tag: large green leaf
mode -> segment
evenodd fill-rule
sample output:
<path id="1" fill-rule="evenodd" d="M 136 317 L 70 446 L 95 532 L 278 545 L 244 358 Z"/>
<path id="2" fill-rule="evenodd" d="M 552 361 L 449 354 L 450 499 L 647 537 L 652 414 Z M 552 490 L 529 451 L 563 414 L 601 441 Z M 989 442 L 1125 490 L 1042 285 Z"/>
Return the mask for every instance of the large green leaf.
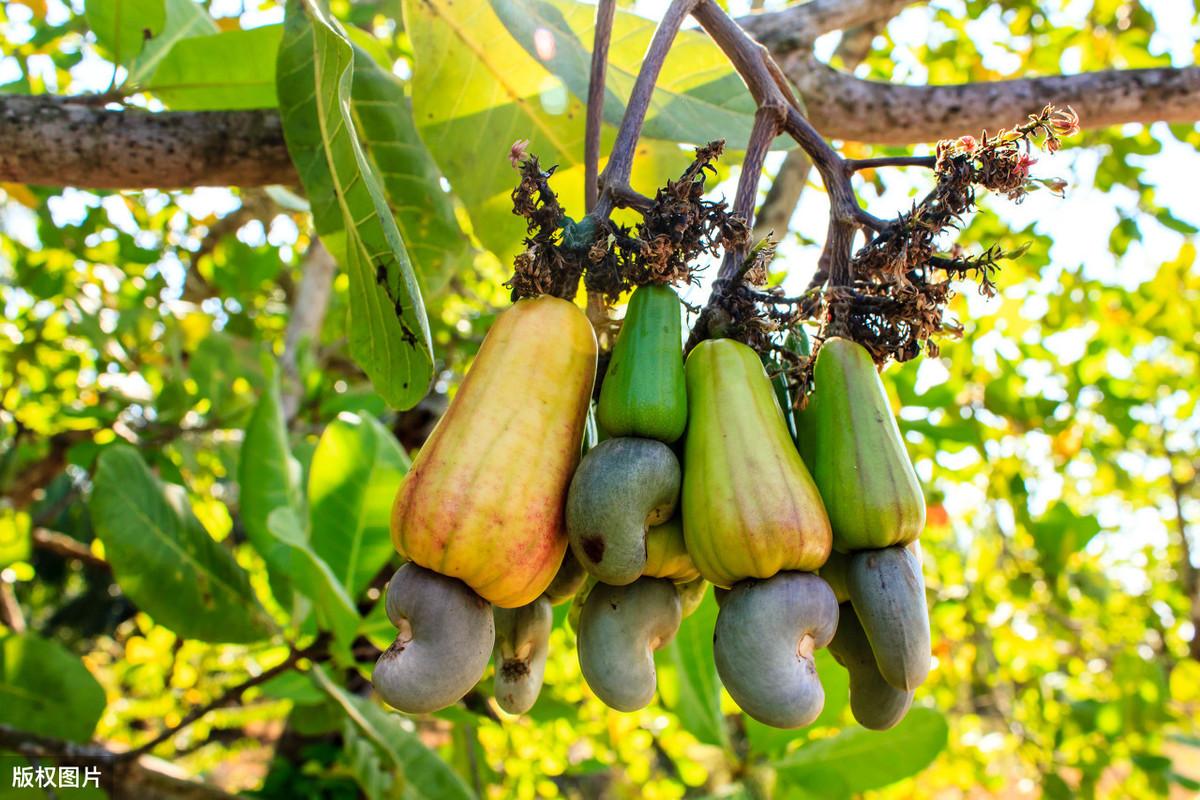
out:
<path id="1" fill-rule="evenodd" d="M 245 431 L 238 464 L 239 496 L 239 515 L 248 538 L 267 563 L 273 592 L 281 603 L 286 603 L 290 597 L 291 547 L 277 538 L 270 530 L 267 523 L 270 513 L 277 508 L 290 508 L 298 512 L 302 508 L 301 466 L 292 455 L 288 441 L 277 376 L 273 374 L 254 411 Z"/>
<path id="2" fill-rule="evenodd" d="M 105 708 L 106 699 L 104 690 L 80 660 L 57 643 L 32 634 L 12 634 L 0 639 L 0 723 L 33 733 L 80 742 L 88 741 Z"/>
<path id="3" fill-rule="evenodd" d="M 748 141 L 757 105 L 726 57 L 710 38 L 698 30 L 685 30 L 676 37 L 657 82 L 643 129 L 643 137 L 698 144 L 723 138 L 736 148 Z M 590 75 L 590 54 L 594 33 L 595 5 L 569 0 L 491 0 L 492 7 L 509 32 L 531 56 L 539 59 L 578 98 L 586 98 Z M 617 126 L 658 22 L 620 10 L 614 20 L 606 82 L 604 119 Z"/>
<path id="4" fill-rule="evenodd" d="M 475 796 L 458 775 L 441 759 L 424 745 L 412 730 L 411 725 L 403 716 L 389 713 L 370 701 L 350 694 L 332 681 L 320 666 L 315 666 L 312 672 L 315 681 L 345 712 L 350 723 L 364 738 L 372 743 L 391 767 L 394 773 L 405 782 L 405 797 L 439 800 L 468 800 Z"/>
<path id="5" fill-rule="evenodd" d="M 833 737 L 810 742 L 774 763 L 781 785 L 793 784 L 803 786 L 818 782 L 844 784 L 847 792 L 856 793 L 882 787 L 915 774 L 929 765 L 945 746 L 949 734 L 945 717 L 938 711 L 925 708 L 913 708 L 900 724 L 888 731 L 875 732 L 859 727 L 847 729 Z"/>
<path id="6" fill-rule="evenodd" d="M 146 42 L 142 51 L 129 67 L 128 83 L 136 86 L 153 74 L 161 61 L 179 41 L 194 37 L 201 37 L 219 32 L 217 24 L 202 5 L 194 0 L 165 0 L 165 24 L 161 31 Z"/>
<path id="7" fill-rule="evenodd" d="M 352 597 L 357 597 L 373 577 L 394 555 L 389 529 L 391 506 L 398 486 L 409 465 L 408 458 L 389 430 L 374 419 L 343 413 L 327 427 L 313 455 L 308 486 L 311 513 L 313 550 L 320 555 Z"/>
<path id="8" fill-rule="evenodd" d="M 1060 500 L 1050 507 L 1044 515 L 1032 523 L 1031 530 L 1043 569 L 1050 575 L 1057 575 L 1064 569 L 1071 554 L 1083 549 L 1091 539 L 1100 532 L 1101 526 L 1095 517 L 1078 515 L 1066 502 Z"/>
<path id="9" fill-rule="evenodd" d="M 348 328 L 351 352 L 382 396 L 392 405 L 408 409 L 425 395 L 433 375 L 432 345 L 421 295 L 410 260 L 375 173 L 359 143 L 350 110 L 353 50 L 336 23 L 315 0 L 292 0 L 288 3 L 284 38 L 280 48 L 277 69 L 277 86 L 285 135 L 289 151 L 311 201 L 319 232 L 339 229 L 325 215 L 340 214 L 340 234 L 325 236 L 324 241 L 350 275 L 350 318 Z"/>
<path id="10" fill-rule="evenodd" d="M 349 647 L 359 627 L 360 617 L 354 604 L 329 566 L 309 545 L 307 532 L 293 509 L 289 507 L 278 507 L 270 513 L 267 522 L 270 532 L 290 549 L 291 580 L 294 588 L 312 601 L 319 625 L 332 633 L 340 646 Z"/>
<path id="11" fill-rule="evenodd" d="M 673 641 L 660 651 L 656 659 L 660 664 L 660 691 L 664 704 L 678 716 L 683 727 L 701 742 L 719 746 L 729 746 L 728 734 L 721 711 L 721 687 L 712 654 L 713 633 L 717 615 L 717 606 L 711 590 L 693 614 L 683 621 Z"/>
<path id="12" fill-rule="evenodd" d="M 164 0 L 88 0 L 85 10 L 85 16 L 89 27 L 96 37 L 99 44 L 105 49 L 116 64 L 127 65 L 141 53 L 147 41 L 163 32 L 166 21 L 166 12 Z"/>
<path id="13" fill-rule="evenodd" d="M 273 624 L 254 595 L 247 576 L 227 550 L 213 539 L 194 515 L 182 486 L 163 484 L 153 476 L 136 450 L 121 444 L 107 449 L 99 457 L 90 505 L 93 523 L 120 588 L 138 607 L 181 636 L 212 642 L 247 642 L 265 638 L 272 632 Z"/>
<path id="14" fill-rule="evenodd" d="M 275 73 L 276 59 L 283 33 L 283 26 L 275 25 L 246 30 L 231 30 L 207 36 L 182 39 L 174 45 L 142 87 L 155 95 L 169 107 L 178 110 L 206 110 L 245 109 L 275 107 L 277 103 Z"/>
<path id="15" fill-rule="evenodd" d="M 564 83 L 518 43 L 486 0 L 404 0 L 404 18 L 415 56 L 412 85 L 414 117 L 422 138 L 471 217 L 476 236 L 505 263 L 520 252 L 525 231 L 521 220 L 512 214 L 511 190 L 519 180 L 508 159 L 509 147 L 517 140 L 529 139 L 529 152 L 539 156 L 544 166 L 558 165 L 552 184 L 568 214 L 577 218 L 583 213 L 583 144 L 585 117 L 583 104 Z M 632 181 L 636 189 L 650 194 L 668 178 L 677 176 L 690 158 L 673 142 L 644 140 L 638 145 Z M 611 145 L 615 129 L 605 125 L 602 138 L 605 148 Z"/>
<path id="16" fill-rule="evenodd" d="M 467 236 L 459 225 L 451 197 L 442 187 L 441 176 L 418 134 L 412 115 L 411 103 L 398 79 L 359 49 L 355 54 L 351 106 L 357 129 L 370 161 L 381 178 L 402 237 L 415 265 L 423 293 L 431 295 L 442 289 L 451 276 L 473 263 L 474 251 Z"/>

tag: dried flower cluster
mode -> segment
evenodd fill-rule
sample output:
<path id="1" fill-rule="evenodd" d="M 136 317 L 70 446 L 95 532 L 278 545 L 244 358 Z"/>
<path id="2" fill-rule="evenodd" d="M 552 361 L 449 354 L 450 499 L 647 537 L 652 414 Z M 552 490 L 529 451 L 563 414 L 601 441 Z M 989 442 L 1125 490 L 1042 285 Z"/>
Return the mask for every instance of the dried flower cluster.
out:
<path id="1" fill-rule="evenodd" d="M 1041 183 L 1061 192 L 1062 182 L 1031 180 L 1029 173 L 1034 145 L 1054 153 L 1061 145 L 1061 137 L 1078 132 L 1079 122 L 1073 111 L 1047 106 L 1021 126 L 990 136 L 985 132 L 979 139 L 969 136 L 938 143 L 935 167 L 936 185 L 928 195 L 879 231 L 851 260 L 852 286 L 830 288 L 809 300 L 805 315 L 822 319 L 826 335 L 846 335 L 864 345 L 880 365 L 891 357 L 902 362 L 916 357 L 923 347 L 932 355 L 938 354 L 937 336 L 960 333 L 957 327 L 944 321 L 944 308 L 953 295 L 953 280 L 970 279 L 978 283 L 980 292 L 989 297 L 995 293 L 994 276 L 1000 260 L 1017 256 L 1023 251 L 1006 252 L 995 246 L 975 256 L 964 257 L 957 248 L 942 254 L 936 246 L 937 236 L 949 229 L 957 229 L 976 204 L 975 186 L 981 186 L 1017 202 Z M 819 286 L 826 278 L 819 273 L 814 282 Z"/>
<path id="2" fill-rule="evenodd" d="M 512 158 L 519 158 L 522 180 L 513 193 L 514 213 L 527 218 L 526 250 L 517 257 L 509 285 L 515 299 L 545 293 L 568 298 L 574 297 L 581 275 L 588 290 L 614 301 L 632 288 L 651 283 L 685 284 L 693 280 L 694 263 L 701 254 L 715 254 L 723 247 L 741 246 L 749 236 L 745 221 L 730 213 L 725 202 L 704 200 L 707 176 L 715 173 L 714 162 L 723 153 L 724 141 L 715 141 L 698 149 L 692 162 L 678 180 L 668 181 L 652 200 L 636 206 L 643 219 L 633 228 L 587 217 L 577 223 L 566 217 L 548 183 L 554 169 L 542 171 L 535 156 L 527 156 L 514 145 Z"/>

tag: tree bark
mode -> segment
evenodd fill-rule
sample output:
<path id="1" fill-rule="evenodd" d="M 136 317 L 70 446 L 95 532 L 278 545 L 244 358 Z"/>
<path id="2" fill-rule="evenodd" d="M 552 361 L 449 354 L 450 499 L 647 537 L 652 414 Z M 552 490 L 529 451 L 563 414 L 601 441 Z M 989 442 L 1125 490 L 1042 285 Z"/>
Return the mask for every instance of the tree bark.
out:
<path id="1" fill-rule="evenodd" d="M 1082 126 L 1090 130 L 1124 123 L 1193 122 L 1200 118 L 1200 67 L 1113 70 L 1065 76 L 1051 76 L 946 86 L 906 86 L 863 80 L 830 68 L 805 51 L 783 58 L 782 67 L 804 98 L 811 123 L 827 137 L 879 144 L 912 144 L 1011 127 L 1049 103 L 1072 107 L 1079 115 Z"/>
<path id="2" fill-rule="evenodd" d="M 812 125 L 826 137 L 880 144 L 913 144 L 1013 125 L 1048 103 L 1073 106 L 1086 129 L 1128 123 L 1200 121 L 1200 67 L 1123 70 L 945 86 L 907 86 L 868 81 L 841 72 L 817 61 L 807 46 L 814 36 L 837 26 L 860 24 L 891 14 L 909 3 L 898 0 L 812 0 L 797 7 L 745 17 L 741 22 L 767 43 L 803 96 Z M 64 97 L 0 95 L 0 181 L 100 189 L 292 184 L 298 180 L 286 150 L 277 111 L 155 112 L 108 110 Z"/>
<path id="3" fill-rule="evenodd" d="M 275 110 L 154 113 L 136 110 L 111 111 L 61 97 L 4 95 L 0 97 L 0 180 L 42 185 L 105 189 L 162 188 L 166 189 L 202 186 L 251 186 L 298 182 L 285 146 L 279 115 Z"/>

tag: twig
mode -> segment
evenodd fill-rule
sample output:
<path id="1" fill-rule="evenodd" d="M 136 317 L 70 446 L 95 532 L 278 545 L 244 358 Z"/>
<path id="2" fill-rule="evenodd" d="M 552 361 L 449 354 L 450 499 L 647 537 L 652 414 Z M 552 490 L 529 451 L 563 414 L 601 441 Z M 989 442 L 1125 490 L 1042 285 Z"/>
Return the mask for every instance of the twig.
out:
<path id="1" fill-rule="evenodd" d="M 590 214 L 595 207 L 599 196 L 598 169 L 604 104 L 606 93 L 606 68 L 616 4 L 615 0 L 599 0 L 596 13 L 594 37 L 587 101 L 587 112 L 585 134 L 585 209 Z"/>
<path id="2" fill-rule="evenodd" d="M 890 156 L 864 159 L 845 159 L 845 168 L 848 174 L 858 171 L 886 167 L 894 167 L 913 166 L 933 169 L 936 165 L 936 156 Z"/>
<path id="3" fill-rule="evenodd" d="M 68 559 L 77 559 L 90 566 L 94 566 L 107 572 L 111 572 L 111 565 L 104 559 L 93 553 L 87 545 L 66 534 L 43 527 L 33 529 L 32 536 L 33 544 L 40 549 L 51 552 Z"/>
<path id="4" fill-rule="evenodd" d="M 592 215 L 600 219 L 607 218 L 615 204 L 614 200 L 621 193 L 627 191 L 637 142 L 653 95 L 653 90 L 667 54 L 681 26 L 699 0 L 672 0 L 652 39 L 636 79 L 606 167 L 599 178 L 600 194 Z"/>
<path id="5" fill-rule="evenodd" d="M 311 644 L 301 650 L 293 648 L 286 659 L 278 665 L 229 688 L 218 697 L 206 704 L 195 708 L 183 717 L 178 723 L 167 728 L 147 742 L 134 749 L 120 754 L 119 759 L 129 760 L 151 751 L 157 746 L 175 736 L 179 731 L 195 722 L 214 710 L 240 700 L 243 694 L 250 689 L 260 685 L 296 667 L 302 659 L 317 659 L 326 654 L 330 636 L 323 631 Z"/>

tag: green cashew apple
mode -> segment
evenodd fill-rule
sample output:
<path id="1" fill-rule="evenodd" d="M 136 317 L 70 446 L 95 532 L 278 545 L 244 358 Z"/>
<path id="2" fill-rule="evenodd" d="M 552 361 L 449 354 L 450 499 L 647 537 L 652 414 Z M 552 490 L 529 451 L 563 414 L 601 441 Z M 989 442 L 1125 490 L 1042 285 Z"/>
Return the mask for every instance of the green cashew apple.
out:
<path id="1" fill-rule="evenodd" d="M 462 581 L 444 576 L 410 562 L 400 567 L 389 582 L 385 603 L 389 618 L 399 631 L 395 641 L 378 659 L 372 677 L 376 691 L 390 705 L 406 713 L 427 713 L 452 705 L 464 696 L 482 677 L 492 650 L 495 634 L 491 606 Z"/>
<path id="2" fill-rule="evenodd" d="M 849 599 L 849 592 L 847 584 L 847 573 L 851 556 L 835 551 L 831 552 L 829 558 L 819 571 L 820 577 L 826 581 L 834 591 L 839 603 L 846 603 Z"/>
<path id="3" fill-rule="evenodd" d="M 643 578 L 622 587 L 597 583 L 584 602 L 578 628 L 578 655 L 582 673 L 588 685 L 605 704 L 617 710 L 629 712 L 643 708 L 653 699 L 657 680 L 653 653 L 673 639 L 681 620 L 681 606 L 678 593 L 673 583 L 665 579 Z"/>
<path id="4" fill-rule="evenodd" d="M 646 558 L 642 574 L 651 577 L 667 578 L 679 584 L 687 583 L 697 578 L 699 573 L 687 551 L 683 533 L 682 520 L 679 515 L 675 515 L 665 522 L 650 528 L 646 535 Z"/>
<path id="5" fill-rule="evenodd" d="M 622 437 L 606 440 L 588 452 L 577 469 L 569 487 L 566 512 L 568 538 L 575 556 L 587 571 L 603 582 L 613 585 L 630 584 L 643 574 L 647 556 L 647 528 L 667 520 L 675 510 L 681 479 L 679 461 L 669 447 L 658 440 Z"/>
<path id="6" fill-rule="evenodd" d="M 832 640 L 838 625 L 838 604 L 833 592 L 825 582 L 811 573 L 784 571 L 767 580 L 744 580 L 732 587 L 720 606 L 714 634 L 714 656 L 719 676 L 736 703 L 753 718 L 767 725 L 780 728 L 795 728 L 810 724 L 819 716 L 824 704 L 824 691 L 817 674 L 813 654 Z"/>
<path id="7" fill-rule="evenodd" d="M 511 714 L 523 714 L 534 705 L 542 686 L 553 616 L 550 600 L 544 595 L 528 605 L 514 609 L 494 608 L 495 630 L 495 665 L 494 694 L 500 707 Z"/>
<path id="8" fill-rule="evenodd" d="M 697 577 L 692 580 L 676 584 L 681 604 L 682 617 L 687 618 L 697 609 L 703 600 L 709 583 L 701 577 Z"/>
<path id="9" fill-rule="evenodd" d="M 911 691 L 923 683 L 930 669 L 931 655 L 931 638 L 921 566 L 916 556 L 902 545 L 882 549 L 864 551 L 852 554 L 847 572 L 847 586 L 851 601 L 873 650 L 881 674 L 887 682 L 898 689 Z"/>
<path id="10" fill-rule="evenodd" d="M 782 570 L 813 571 L 825 563 L 831 548 L 830 525 L 820 496 L 792 441 L 771 383 L 756 353 L 746 345 L 727 339 L 701 341 L 688 357 L 686 366 L 689 406 L 689 425 L 685 442 L 684 473 L 681 507 L 687 549 L 702 576 L 717 586 L 728 587 L 745 578 L 769 578 Z"/>
<path id="11" fill-rule="evenodd" d="M 671 287 L 664 285 L 645 285 L 633 291 L 601 388 L 597 409 L 598 424 L 612 437 L 642 437 L 672 443 L 681 436 L 686 425 L 688 412 L 682 353 L 681 302 Z"/>
<path id="12" fill-rule="evenodd" d="M 837 337 L 827 339 L 816 355 L 813 391 L 797 425 L 801 453 L 821 493 L 833 529 L 833 548 L 845 552 L 881 548 L 915 541 L 925 524 L 924 498 L 875 364 L 865 348 L 849 340 Z"/>
<path id="13" fill-rule="evenodd" d="M 587 573 L 575 557 L 572 551 L 569 547 L 565 552 L 562 562 L 554 578 L 544 592 L 544 596 L 548 598 L 552 605 L 559 605 L 572 599 L 579 591 L 587 577 Z"/>
<path id="14" fill-rule="evenodd" d="M 849 689 L 851 710 L 856 720 L 866 728 L 874 730 L 886 730 L 898 724 L 905 716 L 912 703 L 914 691 L 898 689 L 887 682 L 879 671 L 876 658 L 865 632 L 851 603 L 841 603 L 837 632 L 828 647 L 832 655 L 849 672 L 850 684 Z"/>

